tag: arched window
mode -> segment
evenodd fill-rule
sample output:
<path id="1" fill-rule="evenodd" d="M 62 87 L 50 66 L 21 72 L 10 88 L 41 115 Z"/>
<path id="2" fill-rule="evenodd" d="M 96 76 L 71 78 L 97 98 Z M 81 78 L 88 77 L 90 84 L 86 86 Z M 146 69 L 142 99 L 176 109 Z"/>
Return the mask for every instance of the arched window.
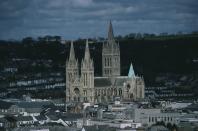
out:
<path id="1" fill-rule="evenodd" d="M 115 87 L 114 91 L 114 95 L 117 95 L 117 89 Z"/>
<path id="2" fill-rule="evenodd" d="M 87 102 L 87 97 L 84 97 L 84 102 Z"/>
<path id="3" fill-rule="evenodd" d="M 111 89 L 109 87 L 107 94 L 107 95 L 111 95 Z"/>
<path id="4" fill-rule="evenodd" d="M 74 101 L 77 101 L 77 99 L 78 98 L 74 97 Z"/>
<path id="5" fill-rule="evenodd" d="M 114 95 L 113 88 L 111 88 L 111 95 Z"/>
<path id="6" fill-rule="evenodd" d="M 88 91 L 84 90 L 83 91 L 84 96 L 87 96 L 87 92 Z"/>
<path id="7" fill-rule="evenodd" d="M 95 96 L 99 95 L 98 94 L 98 90 L 95 90 Z"/>
<path id="8" fill-rule="evenodd" d="M 108 57 L 108 66 L 110 66 L 110 59 Z"/>
<path id="9" fill-rule="evenodd" d="M 106 95 L 106 89 L 104 89 L 104 95 Z"/>
<path id="10" fill-rule="evenodd" d="M 78 97 L 78 103 L 80 101 L 80 97 Z"/>
<path id="11" fill-rule="evenodd" d="M 131 87 L 130 84 L 127 84 L 127 91 L 128 93 Z"/>
<path id="12" fill-rule="evenodd" d="M 76 89 L 75 87 L 74 92 L 76 95 L 79 95 L 80 91 L 77 87 Z"/>
<path id="13" fill-rule="evenodd" d="M 119 89 L 119 96 L 123 95 L 122 94 L 122 89 Z"/>
<path id="14" fill-rule="evenodd" d="M 129 96 L 130 99 L 133 99 L 134 96 L 133 93 L 130 93 Z"/>

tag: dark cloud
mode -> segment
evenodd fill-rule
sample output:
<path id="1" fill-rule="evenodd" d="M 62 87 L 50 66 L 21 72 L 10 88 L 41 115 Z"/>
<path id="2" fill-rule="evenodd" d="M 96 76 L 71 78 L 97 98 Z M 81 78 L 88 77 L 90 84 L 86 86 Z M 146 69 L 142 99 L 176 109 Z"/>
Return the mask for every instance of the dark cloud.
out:
<path id="1" fill-rule="evenodd" d="M 198 4 L 197 0 L 127 0 L 60 0 L 0 0 L 0 39 L 20 39 L 26 36 L 31 36 L 35 37 L 49 34 L 50 35 L 60 35 L 67 39 L 75 39 L 81 37 L 89 37 L 106 36 L 107 26 L 108 21 L 111 19 L 113 20 L 114 29 L 116 34 L 139 33 L 137 32 L 148 33 L 158 33 L 165 32 L 172 33 L 180 31 L 186 32 L 190 32 L 198 29 Z"/>

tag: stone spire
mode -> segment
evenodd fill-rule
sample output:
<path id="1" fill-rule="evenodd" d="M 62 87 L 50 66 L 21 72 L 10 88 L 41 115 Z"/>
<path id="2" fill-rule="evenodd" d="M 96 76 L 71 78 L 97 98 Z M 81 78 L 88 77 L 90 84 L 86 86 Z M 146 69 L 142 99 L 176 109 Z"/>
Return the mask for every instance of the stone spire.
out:
<path id="1" fill-rule="evenodd" d="M 82 85 L 81 87 L 85 95 L 83 96 L 84 102 L 87 102 L 94 103 L 94 70 L 93 61 L 90 56 L 90 53 L 88 43 L 88 38 L 86 41 L 85 53 L 84 58 L 81 63 L 81 79 Z"/>
<path id="2" fill-rule="evenodd" d="M 113 28 L 112 25 L 111 20 L 110 20 L 108 34 L 108 40 L 114 40 Z"/>
<path id="3" fill-rule="evenodd" d="M 88 38 L 86 41 L 86 43 L 85 54 L 84 59 L 85 61 L 89 61 L 90 59 L 90 54 L 88 42 Z"/>
<path id="4" fill-rule="evenodd" d="M 69 102 L 74 100 L 74 93 L 73 95 L 71 91 L 73 90 L 74 86 L 74 82 L 75 82 L 79 81 L 80 75 L 79 77 L 79 72 L 78 61 L 75 57 L 74 46 L 73 47 L 73 42 L 71 42 L 70 51 L 69 58 L 70 59 L 66 61 L 66 102 Z"/>
<path id="5" fill-rule="evenodd" d="M 102 56 L 102 66 L 103 76 L 108 77 L 120 76 L 120 56 L 119 43 L 116 43 L 116 42 L 114 38 L 112 22 L 110 20 L 109 25 L 108 35 L 107 42 L 105 43 L 103 43 Z"/>
<path id="6" fill-rule="evenodd" d="M 75 60 L 75 54 L 73 45 L 73 41 L 71 41 L 70 52 L 69 60 Z"/>

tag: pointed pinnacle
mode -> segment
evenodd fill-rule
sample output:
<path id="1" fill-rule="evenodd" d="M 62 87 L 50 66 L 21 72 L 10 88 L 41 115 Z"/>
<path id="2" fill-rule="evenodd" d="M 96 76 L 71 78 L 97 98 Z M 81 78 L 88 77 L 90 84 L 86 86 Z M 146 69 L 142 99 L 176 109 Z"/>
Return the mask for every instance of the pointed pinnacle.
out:
<path id="1" fill-rule="evenodd" d="M 75 58 L 75 54 L 73 45 L 73 41 L 71 41 L 70 52 L 69 60 L 74 60 Z"/>

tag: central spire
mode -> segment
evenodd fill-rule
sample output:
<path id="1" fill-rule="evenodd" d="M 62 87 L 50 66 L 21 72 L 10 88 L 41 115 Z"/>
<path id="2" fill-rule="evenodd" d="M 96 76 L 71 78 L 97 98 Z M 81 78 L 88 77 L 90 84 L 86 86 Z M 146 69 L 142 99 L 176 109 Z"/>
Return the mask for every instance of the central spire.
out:
<path id="1" fill-rule="evenodd" d="M 112 24 L 110 19 L 109 25 L 108 36 L 108 40 L 113 40 L 114 38 L 113 29 Z"/>
<path id="2" fill-rule="evenodd" d="M 90 54 L 88 42 L 88 38 L 86 41 L 85 56 L 84 59 L 85 60 L 89 61 L 90 59 Z"/>

